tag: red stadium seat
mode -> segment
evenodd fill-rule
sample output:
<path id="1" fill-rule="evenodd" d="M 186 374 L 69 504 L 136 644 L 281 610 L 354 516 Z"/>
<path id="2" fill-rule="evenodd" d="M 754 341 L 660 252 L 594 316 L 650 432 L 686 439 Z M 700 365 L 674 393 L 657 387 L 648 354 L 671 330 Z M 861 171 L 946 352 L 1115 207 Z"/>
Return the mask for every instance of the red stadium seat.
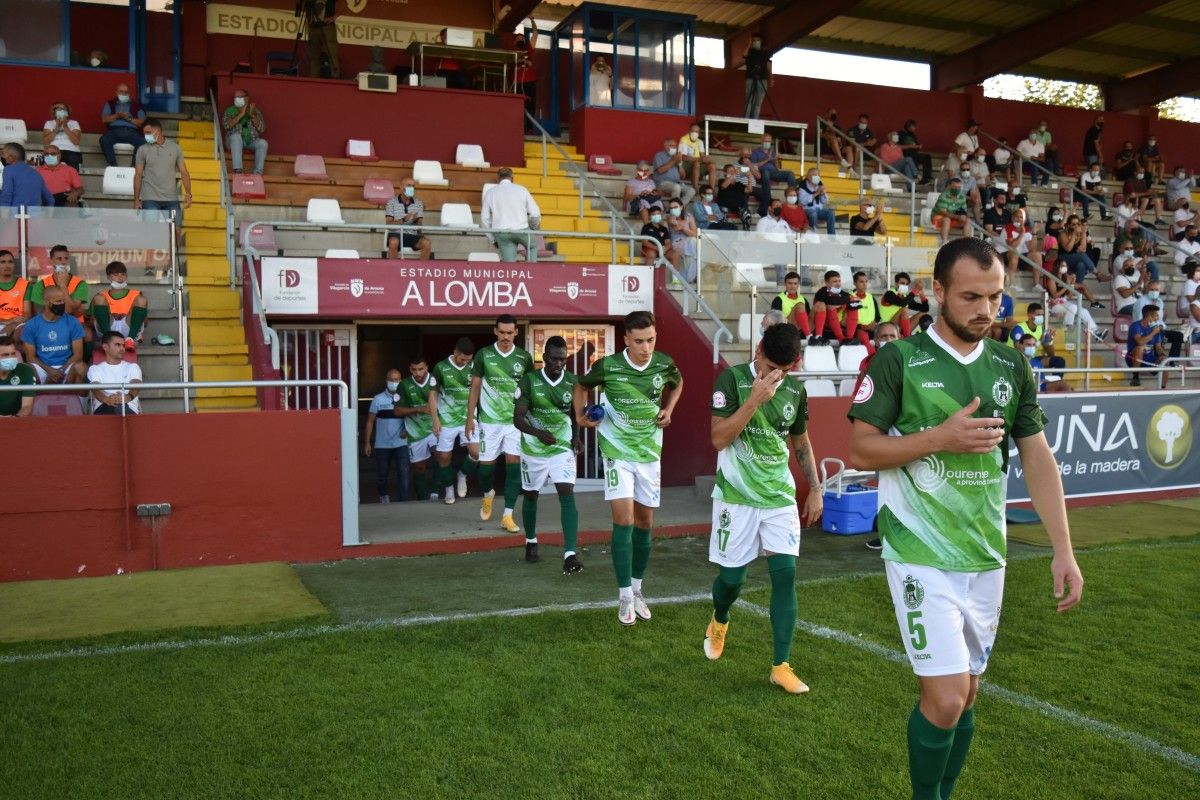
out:
<path id="1" fill-rule="evenodd" d="M 297 155 L 294 164 L 294 173 L 296 177 L 309 180 L 328 180 L 328 175 L 323 157 L 319 155 Z"/>
<path id="2" fill-rule="evenodd" d="M 346 146 L 346 156 L 348 159 L 367 162 L 379 160 L 372 141 L 370 140 L 348 139 Z"/>
<path id="3" fill-rule="evenodd" d="M 267 197 L 264 181 L 262 175 L 242 173 L 244 174 L 232 174 L 231 179 L 231 191 L 234 198 L 263 199 Z"/>
<path id="4" fill-rule="evenodd" d="M 1113 323 L 1113 338 L 1116 343 L 1126 343 L 1128 339 L 1128 334 L 1129 328 L 1132 323 L 1132 317 L 1128 315 L 1115 316 Z"/>
<path id="5" fill-rule="evenodd" d="M 62 394 L 40 393 L 34 398 L 32 416 L 80 416 L 85 414 L 81 399 L 82 394 Z"/>
<path id="6" fill-rule="evenodd" d="M 614 176 L 619 176 L 621 171 L 613 166 L 611 156 L 595 154 L 588 157 L 588 170 L 601 175 Z"/>
<path id="7" fill-rule="evenodd" d="M 386 205 L 396 194 L 393 184 L 390 180 L 381 178 L 369 178 L 364 182 L 363 189 L 363 199 L 368 202 L 381 206 Z"/>
<path id="8" fill-rule="evenodd" d="M 260 253 L 271 252 L 278 252 L 279 248 L 277 244 L 274 230 L 271 225 L 260 224 L 253 226 L 250 230 L 249 241 L 251 246 Z M 238 246 L 244 241 L 247 228 L 252 224 L 244 221 L 239 227 Z"/>

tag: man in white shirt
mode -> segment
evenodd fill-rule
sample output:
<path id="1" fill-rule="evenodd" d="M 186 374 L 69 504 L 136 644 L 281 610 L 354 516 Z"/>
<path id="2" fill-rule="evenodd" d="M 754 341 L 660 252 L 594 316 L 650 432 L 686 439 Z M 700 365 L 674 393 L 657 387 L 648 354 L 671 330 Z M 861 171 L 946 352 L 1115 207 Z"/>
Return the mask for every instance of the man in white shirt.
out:
<path id="1" fill-rule="evenodd" d="M 481 223 L 484 228 L 494 228 L 502 231 L 486 235 L 500 250 L 501 262 L 516 262 L 518 245 L 525 244 L 529 252 L 533 250 L 533 237 L 527 232 L 540 226 L 540 209 L 527 189 L 514 183 L 512 168 L 504 167 L 498 170 L 498 185 L 489 190 L 484 198 L 481 215 Z"/>
<path id="2" fill-rule="evenodd" d="M 1197 184 L 1196 177 L 1189 174 L 1183 166 L 1177 166 L 1172 177 L 1166 181 L 1166 205 L 1168 209 L 1176 209 L 1190 202 L 1190 194 Z"/>
<path id="3" fill-rule="evenodd" d="M 1017 145 L 1017 149 L 1023 160 L 1030 163 L 1024 164 L 1023 171 L 1031 176 L 1031 183 L 1046 186 L 1049 181 L 1049 174 L 1033 165 L 1045 166 L 1045 146 L 1038 138 L 1038 131 L 1035 129 L 1030 131 L 1028 136 Z"/>
<path id="4" fill-rule="evenodd" d="M 959 149 L 964 149 L 973 154 L 979 147 L 979 126 L 975 119 L 968 119 L 966 126 L 966 130 L 960 133 L 955 139 L 955 143 Z"/>
<path id="5" fill-rule="evenodd" d="M 1200 230 L 1194 222 L 1185 228 L 1183 236 L 1180 240 L 1174 243 L 1174 264 L 1184 269 L 1185 274 L 1189 274 L 1184 264 L 1200 264 Z"/>
<path id="6" fill-rule="evenodd" d="M 755 232 L 762 233 L 783 234 L 790 237 L 792 233 L 791 227 L 782 217 L 782 203 L 777 199 L 772 201 L 767 215 L 760 217 L 756 225 Z"/>
<path id="7" fill-rule="evenodd" d="M 1092 164 L 1089 169 L 1080 175 L 1075 196 L 1082 204 L 1083 219 L 1088 219 L 1090 215 L 1090 204 L 1093 199 L 1101 203 L 1106 203 L 1106 189 L 1102 184 L 1102 177 L 1099 164 Z M 1108 220 L 1109 216 L 1103 204 L 1100 208 L 1100 219 L 1104 221 Z"/>
<path id="8" fill-rule="evenodd" d="M 116 331 L 110 331 L 102 336 L 101 345 L 105 358 L 104 362 L 94 364 L 87 370 L 87 383 L 102 384 L 134 384 L 143 382 L 142 372 L 137 364 L 125 361 L 125 335 Z M 121 390 L 108 390 L 96 389 L 91 392 L 93 415 L 120 415 L 140 413 L 140 403 L 137 389 Z"/>

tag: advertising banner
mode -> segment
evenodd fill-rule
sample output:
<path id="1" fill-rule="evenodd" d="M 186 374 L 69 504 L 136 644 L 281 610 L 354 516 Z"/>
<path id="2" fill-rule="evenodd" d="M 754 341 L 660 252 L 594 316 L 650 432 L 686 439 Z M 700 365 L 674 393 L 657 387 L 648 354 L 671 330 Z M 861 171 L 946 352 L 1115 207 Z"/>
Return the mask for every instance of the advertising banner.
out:
<path id="1" fill-rule="evenodd" d="M 339 15 L 336 22 L 339 43 L 343 45 L 380 46 L 387 48 L 404 49 L 414 42 L 437 42 L 441 31 L 446 25 L 424 24 L 391 17 L 403 17 L 407 5 L 390 0 L 350 0 L 339 4 Z M 295 40 L 300 29 L 301 21 L 291 4 L 286 8 L 257 7 L 235 3 L 211 3 L 206 6 L 206 29 L 209 34 L 239 35 L 288 40 Z M 472 31 L 475 47 L 484 47 L 483 31 Z"/>
<path id="2" fill-rule="evenodd" d="M 259 270 L 264 308 L 269 316 L 316 316 L 333 319 L 471 317 L 491 317 L 505 312 L 522 317 L 614 317 L 638 310 L 653 310 L 653 272 L 649 266 L 445 261 L 428 262 L 373 259 L 331 259 L 269 257 L 262 259 Z"/>
<path id="3" fill-rule="evenodd" d="M 1145 392 L 1089 394 L 1062 394 L 1038 397 L 1048 419 L 1045 434 L 1059 464 L 1066 496 L 1073 497 L 1112 495 L 1200 487 L 1200 450 L 1196 445 L 1196 427 L 1193 422 L 1200 414 L 1200 392 L 1155 391 Z M 1030 499 L 1020 459 L 1014 446 L 1011 455 L 1007 495 L 1010 502 Z"/>

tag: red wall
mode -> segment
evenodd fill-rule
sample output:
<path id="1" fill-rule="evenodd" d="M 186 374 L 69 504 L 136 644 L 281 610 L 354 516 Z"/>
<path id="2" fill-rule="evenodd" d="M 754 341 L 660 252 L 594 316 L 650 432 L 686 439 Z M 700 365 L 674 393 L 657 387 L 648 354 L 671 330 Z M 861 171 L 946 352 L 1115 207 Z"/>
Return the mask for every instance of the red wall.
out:
<path id="1" fill-rule="evenodd" d="M 119 71 L 75 68 L 36 67 L 0 64 L 0 84 L 3 88 L 1 113 L 6 117 L 23 119 L 30 131 L 30 141 L 41 143 L 40 134 L 43 124 L 49 117 L 50 104 L 58 101 L 67 102 L 84 132 L 99 133 L 105 129 L 101 119 L 101 113 L 104 103 L 115 95 L 115 87 L 124 81 L 132 87 L 136 85 L 133 74 Z"/>
<path id="2" fill-rule="evenodd" d="M 263 112 L 272 154 L 315 154 L 343 157 L 347 138 L 371 138 L 380 158 L 394 160 L 435 159 L 453 164 L 457 145 L 461 143 L 482 144 L 486 159 L 495 166 L 510 165 L 523 166 L 523 96 L 402 86 L 395 95 L 360 91 L 352 82 L 244 74 L 227 74 L 212 78 L 220 109 L 231 104 L 234 90 L 239 87 L 252 96 Z"/>
<path id="3" fill-rule="evenodd" d="M 161 414 L 127 418 L 130 496 L 126 504 L 121 419 L 86 417 L 29 418 L 4 428 L 13 453 L 74 453 L 67 471 L 17 471 L 10 475 L 7 496 L 21 499 L 7 511 L 0 533 L 0 581 L 104 575 L 152 568 L 155 556 L 151 529 L 133 513 L 137 504 L 167 502 L 173 509 L 160 530 L 157 567 L 167 568 L 274 560 L 320 560 L 341 557 L 340 445 L 337 411 L 267 413 Z M 127 541 L 125 508 L 130 509 Z"/>
<path id="4" fill-rule="evenodd" d="M 669 136 L 678 139 L 686 134 L 692 121 L 689 116 L 626 111 L 590 107 L 577 110 L 570 115 L 570 141 L 582 154 L 608 154 L 618 163 L 628 163 L 651 158 L 661 148 L 663 139 Z M 631 127 L 636 127 L 636 136 L 630 136 Z"/>

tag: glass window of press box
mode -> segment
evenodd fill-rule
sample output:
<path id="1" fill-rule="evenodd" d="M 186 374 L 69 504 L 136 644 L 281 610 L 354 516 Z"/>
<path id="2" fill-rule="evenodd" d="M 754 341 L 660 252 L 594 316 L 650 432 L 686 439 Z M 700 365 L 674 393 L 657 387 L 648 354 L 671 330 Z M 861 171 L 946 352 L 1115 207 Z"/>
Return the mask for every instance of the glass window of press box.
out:
<path id="1" fill-rule="evenodd" d="M 555 85 L 562 80 L 568 81 L 570 112 L 585 106 L 694 115 L 694 47 L 695 17 L 584 3 L 568 16 L 553 32 L 554 52 L 560 56 L 552 61 Z"/>

